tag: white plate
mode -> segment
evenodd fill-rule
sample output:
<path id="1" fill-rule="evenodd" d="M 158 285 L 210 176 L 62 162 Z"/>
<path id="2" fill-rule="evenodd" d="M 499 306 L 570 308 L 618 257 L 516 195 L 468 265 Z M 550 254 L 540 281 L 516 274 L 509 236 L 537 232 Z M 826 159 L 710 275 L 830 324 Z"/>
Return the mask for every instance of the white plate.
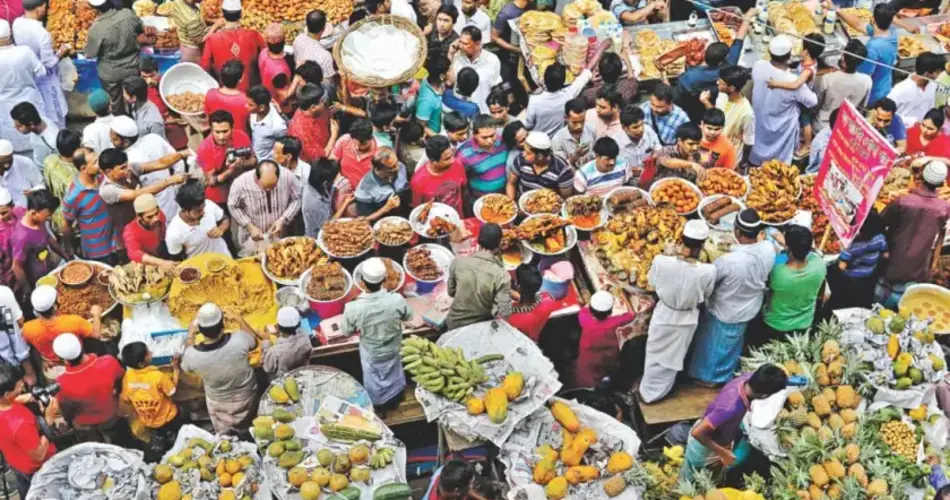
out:
<path id="1" fill-rule="evenodd" d="M 606 223 L 608 216 L 607 211 L 603 208 L 604 204 L 602 198 L 600 214 L 600 221 L 596 226 L 588 228 L 578 226 L 571 221 L 575 228 L 585 231 L 592 231 L 601 227 Z M 570 216 L 568 212 L 568 207 L 572 199 L 588 196 L 590 195 L 577 195 L 569 197 L 562 205 L 561 216 L 566 219 L 571 220 Z"/>
<path id="2" fill-rule="evenodd" d="M 492 194 L 485 195 L 476 200 L 473 207 L 474 216 L 480 221 L 484 223 L 489 223 L 485 220 L 481 217 L 481 212 L 485 199 L 489 197 L 494 197 L 498 196 L 507 198 L 507 195 L 494 193 Z M 497 224 L 504 226 L 512 223 L 516 218 L 518 214 L 518 206 L 512 202 L 515 206 L 515 210 L 513 215 L 508 220 Z"/>
<path id="3" fill-rule="evenodd" d="M 398 284 L 394 290 L 388 290 L 395 292 L 399 291 L 403 286 L 405 282 L 405 272 L 402 266 L 397 262 L 391 259 L 385 259 L 390 261 L 397 271 L 399 275 L 399 279 Z M 361 285 L 361 270 L 366 261 L 364 260 L 356 266 L 353 272 L 353 279 L 359 289 L 365 292 Z"/>
<path id="4" fill-rule="evenodd" d="M 524 193 L 519 197 L 518 202 L 518 206 L 520 210 L 524 213 L 528 215 L 539 215 L 536 213 L 530 212 L 525 209 L 525 202 L 535 193 L 541 189 L 537 189 L 535 190 L 531 190 Z M 556 215 L 560 212 L 540 212 L 543 213 L 551 213 Z M 563 207 L 563 199 L 562 201 L 562 209 Z"/>
<path id="5" fill-rule="evenodd" d="M 623 186 L 612 189 L 604 198 L 604 209 L 610 216 L 615 215 L 613 209 L 608 201 L 613 195 L 626 192 L 634 192 L 632 191 L 640 192 L 643 198 L 647 200 L 649 206 L 653 206 L 653 203 L 647 191 L 637 187 L 629 186 Z"/>
<path id="6" fill-rule="evenodd" d="M 409 220 L 403 217 L 395 216 L 388 216 L 380 219 L 373 225 L 374 239 L 381 245 L 389 247 L 396 247 L 401 246 L 406 244 L 413 239 L 412 238 L 411 234 L 408 239 L 405 241 L 395 245 L 391 245 L 383 242 L 376 238 L 376 233 L 384 222 L 389 221 L 402 221 L 408 224 L 412 230 L 412 225 Z"/>
<path id="7" fill-rule="evenodd" d="M 318 232 L 317 241 L 318 245 L 328 256 L 340 259 L 350 259 L 360 257 L 371 251 L 373 246 L 371 242 L 366 249 L 356 254 L 347 256 L 334 254 L 328 248 L 323 240 L 323 228 Z M 339 218 L 334 221 L 346 221 L 353 220 L 352 218 Z"/>
<path id="8" fill-rule="evenodd" d="M 746 208 L 742 201 L 734 197 L 729 197 L 733 202 L 739 204 L 740 210 L 731 213 L 721 218 L 719 224 L 711 224 L 706 218 L 702 210 L 708 204 L 727 196 L 722 194 L 715 194 L 706 197 L 701 200 L 698 207 L 699 216 L 701 220 L 707 224 L 710 228 L 721 231 L 727 231 L 731 232 L 734 228 L 735 220 L 741 210 Z"/>
<path id="9" fill-rule="evenodd" d="M 656 201 L 654 194 L 657 189 L 666 182 L 673 182 L 677 181 L 683 183 L 696 193 L 698 200 L 702 201 L 703 195 L 700 189 L 693 183 L 687 180 L 680 178 L 670 177 L 672 178 L 665 178 L 655 181 L 651 187 L 649 193 L 651 200 L 654 200 L 654 206 L 660 206 Z M 683 216 L 691 214 L 696 211 L 699 205 L 697 203 L 697 208 L 686 212 L 677 212 L 677 214 Z"/>
<path id="10" fill-rule="evenodd" d="M 745 191 L 739 199 L 744 200 L 748 195 L 750 191 L 751 186 L 748 178 L 738 174 L 735 171 L 723 168 L 713 168 L 707 170 L 707 177 L 710 171 L 719 171 L 730 172 L 726 175 L 732 175 L 742 180 L 745 186 Z M 708 196 L 712 196 L 714 194 L 724 194 L 722 193 L 713 193 Z M 702 194 L 706 196 L 708 195 Z"/>
<path id="11" fill-rule="evenodd" d="M 433 239 L 426 234 L 429 229 L 429 224 L 436 216 L 440 216 L 458 227 L 462 224 L 459 215 L 454 208 L 442 203 L 434 202 L 424 223 L 417 220 L 418 216 L 426 205 L 425 203 L 418 206 L 410 213 L 409 221 L 414 231 L 422 237 Z"/>
<path id="12" fill-rule="evenodd" d="M 267 254 L 266 251 L 261 253 L 261 265 L 263 273 L 273 282 L 281 285 L 290 286 L 297 286 L 300 282 L 300 277 L 294 278 L 279 278 L 268 270 L 267 265 Z M 289 237 L 283 238 L 278 241 L 302 239 L 313 239 L 303 236 L 293 236 Z M 319 241 L 315 240 L 313 241 L 317 242 L 318 248 L 323 248 Z"/>
<path id="13" fill-rule="evenodd" d="M 563 249 L 557 252 L 549 252 L 537 248 L 531 245 L 530 242 L 524 241 L 525 245 L 533 252 L 546 256 L 555 256 L 564 254 L 571 250 L 577 244 L 577 231 L 575 227 L 571 225 L 568 225 L 563 228 L 565 232 L 565 245 Z M 529 216 L 521 223 L 523 224 L 531 219 L 543 216 L 548 214 L 538 214 Z"/>
<path id="14" fill-rule="evenodd" d="M 406 273 L 418 282 L 429 283 L 437 283 L 445 280 L 448 276 L 449 268 L 455 256 L 450 250 L 440 245 L 428 243 L 423 243 L 414 247 L 407 251 L 403 259 L 403 267 Z M 411 272 L 406 259 L 410 252 L 414 249 L 420 247 L 428 249 L 433 260 L 439 265 L 442 270 L 442 276 L 435 280 L 424 280 L 417 277 Z"/>

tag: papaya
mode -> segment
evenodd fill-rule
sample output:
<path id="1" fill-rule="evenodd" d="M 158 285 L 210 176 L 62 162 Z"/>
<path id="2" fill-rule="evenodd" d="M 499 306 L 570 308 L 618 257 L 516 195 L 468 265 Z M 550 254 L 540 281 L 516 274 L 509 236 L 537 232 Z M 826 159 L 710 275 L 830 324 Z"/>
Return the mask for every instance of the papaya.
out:
<path id="1" fill-rule="evenodd" d="M 555 401 L 550 405 L 550 410 L 556 421 L 568 430 L 573 433 L 579 432 L 581 428 L 579 420 L 567 404 L 561 401 Z"/>
<path id="2" fill-rule="evenodd" d="M 163 484 L 158 493 L 157 500 L 180 500 L 182 497 L 182 491 L 180 483 L 176 481 L 171 481 Z"/>
<path id="3" fill-rule="evenodd" d="M 345 475 L 341 474 L 333 474 L 330 479 L 329 484 L 330 489 L 335 492 L 341 491 L 349 485 L 349 481 Z"/>
<path id="4" fill-rule="evenodd" d="M 556 477 L 556 463 L 553 461 L 546 458 L 538 462 L 533 469 L 532 477 L 535 483 L 542 485 L 546 485 Z"/>
<path id="5" fill-rule="evenodd" d="M 297 415 L 284 409 L 279 408 L 274 410 L 273 415 L 273 419 L 280 423 L 287 423 L 291 422 L 297 418 Z"/>
<path id="6" fill-rule="evenodd" d="M 509 401 L 513 401 L 520 396 L 524 388 L 524 378 L 522 373 L 518 372 L 510 372 L 505 377 L 502 383 L 502 387 L 504 390 Z"/>
<path id="7" fill-rule="evenodd" d="M 485 406 L 484 401 L 480 398 L 473 396 L 469 396 L 465 401 L 465 403 L 467 410 L 470 415 L 479 415 L 485 412 Z"/>
<path id="8" fill-rule="evenodd" d="M 629 469 L 633 466 L 633 457 L 624 451 L 614 452 L 609 458 L 607 465 L 607 471 L 612 474 L 615 474 L 623 472 Z"/>
<path id="9" fill-rule="evenodd" d="M 287 394 L 289 398 L 293 403 L 299 401 L 300 395 L 299 388 L 298 384 L 296 380 L 293 376 L 287 376 L 284 381 L 283 386 L 284 390 Z"/>
<path id="10" fill-rule="evenodd" d="M 600 474 L 599 469 L 593 466 L 573 466 L 568 469 L 564 476 L 568 483 L 572 485 L 575 485 L 588 482 L 599 478 Z"/>
<path id="11" fill-rule="evenodd" d="M 305 482 L 310 478 L 305 468 L 299 467 L 292 467 L 288 472 L 287 481 L 292 485 L 299 488 Z"/>
<path id="12" fill-rule="evenodd" d="M 507 394 L 503 388 L 497 387 L 489 390 L 485 397 L 485 405 L 489 418 L 492 423 L 499 424 L 506 420 L 508 412 L 508 399 Z"/>
<path id="13" fill-rule="evenodd" d="M 301 500 L 316 500 L 320 497 L 321 493 L 321 487 L 317 483 L 310 481 L 306 481 L 300 485 L 300 496 Z"/>
<path id="14" fill-rule="evenodd" d="M 286 391 L 282 386 L 274 385 L 268 391 L 269 396 L 275 403 L 280 404 L 287 404 L 290 400 L 289 396 Z"/>
<path id="15" fill-rule="evenodd" d="M 297 465 L 303 460 L 303 455 L 304 455 L 302 451 L 290 451 L 282 454 L 278 459 L 278 465 L 283 468 L 288 469 Z"/>
<path id="16" fill-rule="evenodd" d="M 569 485 L 567 481 L 564 477 L 558 476 L 549 482 L 545 487 L 545 494 L 549 500 L 559 500 L 565 497 L 568 491 Z"/>

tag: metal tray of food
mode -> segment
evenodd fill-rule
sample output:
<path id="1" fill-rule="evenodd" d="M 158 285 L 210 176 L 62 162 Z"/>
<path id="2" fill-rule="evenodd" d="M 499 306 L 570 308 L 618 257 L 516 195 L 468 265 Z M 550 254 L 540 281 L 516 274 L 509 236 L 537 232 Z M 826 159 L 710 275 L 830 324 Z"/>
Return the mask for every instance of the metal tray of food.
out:
<path id="1" fill-rule="evenodd" d="M 653 65 L 652 61 L 658 57 L 678 47 L 679 43 L 694 39 L 701 39 L 706 42 L 703 48 L 710 43 L 717 40 L 710 21 L 706 19 L 701 19 L 693 27 L 684 21 L 650 25 L 645 25 L 626 28 L 631 45 L 630 50 L 630 63 L 634 66 L 637 77 L 641 82 L 661 80 L 662 75 Z M 653 32 L 662 44 L 650 43 L 643 44 L 651 48 L 644 54 L 637 40 L 642 40 L 645 32 Z M 669 77 L 676 77 L 683 73 L 687 67 L 684 59 L 680 58 L 673 66 L 674 70 L 665 76 Z"/>
<path id="2" fill-rule="evenodd" d="M 732 6 L 725 6 L 718 8 L 710 9 L 705 12 L 712 26 L 712 30 L 717 40 L 731 46 L 736 36 L 736 32 L 742 23 L 743 13 L 738 7 Z"/>

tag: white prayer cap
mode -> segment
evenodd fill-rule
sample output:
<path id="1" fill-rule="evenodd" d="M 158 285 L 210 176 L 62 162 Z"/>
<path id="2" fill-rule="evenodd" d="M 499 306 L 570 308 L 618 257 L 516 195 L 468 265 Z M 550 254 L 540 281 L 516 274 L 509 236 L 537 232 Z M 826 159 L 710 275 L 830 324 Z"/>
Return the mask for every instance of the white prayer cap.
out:
<path id="1" fill-rule="evenodd" d="M 53 286 L 43 285 L 34 289 L 31 295 L 31 304 L 34 310 L 35 311 L 41 313 L 49 311 L 55 305 L 57 298 L 57 291 Z"/>
<path id="2" fill-rule="evenodd" d="M 775 56 L 782 57 L 788 55 L 792 48 L 792 42 L 791 38 L 785 35 L 779 35 L 773 38 L 769 44 L 769 53 Z"/>
<path id="3" fill-rule="evenodd" d="M 608 312 L 612 311 L 613 307 L 614 298 L 612 294 L 606 291 L 598 291 L 591 296 L 590 302 L 590 306 L 593 310 L 603 312 Z"/>
<path id="4" fill-rule="evenodd" d="M 14 154 L 14 148 L 12 144 L 9 140 L 4 139 L 0 139 L 0 156 L 8 156 Z"/>
<path id="5" fill-rule="evenodd" d="M 552 148 L 552 143 L 550 137 L 546 133 L 539 131 L 532 131 L 527 135 L 526 142 L 532 149 L 549 150 Z"/>
<path id="6" fill-rule="evenodd" d="M 106 3 L 107 0 L 87 0 L 90 5 L 94 7 L 98 7 L 101 6 Z"/>
<path id="7" fill-rule="evenodd" d="M 139 135 L 138 127 L 133 119 L 124 115 L 120 115 L 113 118 L 110 126 L 110 130 L 123 137 L 129 138 L 136 137 Z"/>
<path id="8" fill-rule="evenodd" d="M 740 212 L 736 220 L 737 223 L 740 228 L 749 231 L 758 230 L 762 224 L 761 219 L 756 210 L 751 208 L 746 208 Z"/>
<path id="9" fill-rule="evenodd" d="M 934 160 L 927 164 L 923 171 L 923 180 L 929 184 L 938 186 L 944 183 L 948 174 L 948 169 L 946 164 L 938 160 Z"/>
<path id="10" fill-rule="evenodd" d="M 82 347 L 80 341 L 77 336 L 71 333 L 62 333 L 55 338 L 53 344 L 53 351 L 57 356 L 66 361 L 71 361 L 80 357 L 82 353 Z"/>
<path id="11" fill-rule="evenodd" d="M 221 7 L 223 11 L 242 11 L 241 1 L 239 0 L 224 0 Z"/>
<path id="12" fill-rule="evenodd" d="M 11 27 L 8 21 L 4 20 L 0 20 L 0 38 L 11 38 Z"/>
<path id="13" fill-rule="evenodd" d="M 683 236 L 695 240 L 705 240 L 709 234 L 709 229 L 706 223 L 700 220 L 691 220 L 686 223 L 683 232 Z"/>
<path id="14" fill-rule="evenodd" d="M 213 327 L 222 322 L 223 314 L 219 307 L 212 303 L 208 302 L 201 306 L 198 312 L 197 316 L 198 326 L 206 328 Z"/>
<path id="15" fill-rule="evenodd" d="M 287 306 L 280 308 L 277 314 L 277 325 L 284 328 L 296 328 L 300 323 L 300 319 L 301 317 L 299 311 L 293 307 Z"/>
<path id="16" fill-rule="evenodd" d="M 361 279 L 370 284 L 377 284 L 382 282 L 385 280 L 387 273 L 386 267 L 382 259 L 375 257 L 367 260 L 361 268 Z"/>
<path id="17" fill-rule="evenodd" d="M 6 188 L 0 187 L 0 205 L 9 205 L 12 201 L 12 197 L 10 192 Z"/>

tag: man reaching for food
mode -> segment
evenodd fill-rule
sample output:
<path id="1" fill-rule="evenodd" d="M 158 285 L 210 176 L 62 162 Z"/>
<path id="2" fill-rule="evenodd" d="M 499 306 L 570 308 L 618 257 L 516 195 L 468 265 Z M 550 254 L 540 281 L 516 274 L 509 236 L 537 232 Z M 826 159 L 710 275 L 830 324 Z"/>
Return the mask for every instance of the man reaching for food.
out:
<path id="1" fill-rule="evenodd" d="M 171 270 L 176 266 L 176 262 L 168 259 L 168 251 L 165 245 L 166 219 L 159 207 L 155 196 L 151 194 L 142 194 L 135 199 L 133 206 L 137 217 L 124 227 L 123 238 L 130 261 L 157 266 L 163 269 Z"/>

